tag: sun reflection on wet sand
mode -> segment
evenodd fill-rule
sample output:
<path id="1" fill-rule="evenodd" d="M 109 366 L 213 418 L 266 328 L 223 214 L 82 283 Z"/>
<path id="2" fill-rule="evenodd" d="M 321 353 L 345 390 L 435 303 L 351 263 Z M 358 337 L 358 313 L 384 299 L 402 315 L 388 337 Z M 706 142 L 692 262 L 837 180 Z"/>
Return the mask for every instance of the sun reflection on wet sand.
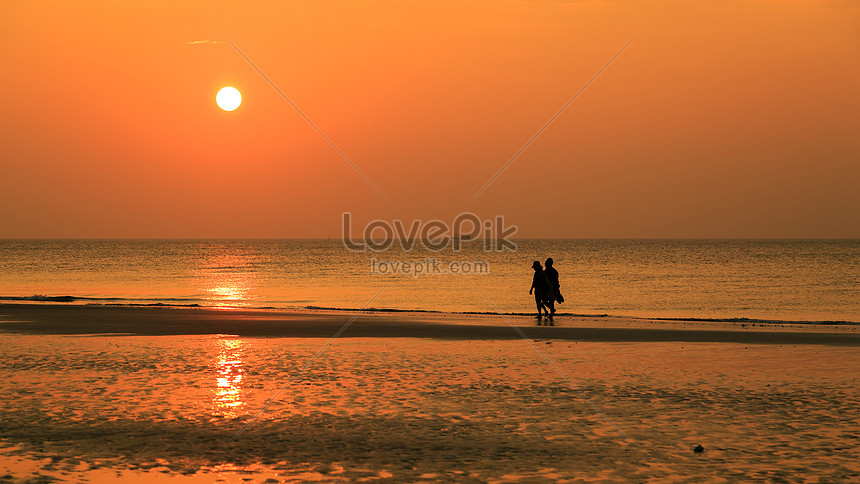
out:
<path id="1" fill-rule="evenodd" d="M 212 411 L 213 419 L 224 418 L 232 419 L 242 415 L 246 404 L 241 386 L 243 378 L 244 354 L 243 341 L 239 339 L 219 339 L 217 343 L 220 347 L 215 363 L 217 373 L 214 391 Z"/>

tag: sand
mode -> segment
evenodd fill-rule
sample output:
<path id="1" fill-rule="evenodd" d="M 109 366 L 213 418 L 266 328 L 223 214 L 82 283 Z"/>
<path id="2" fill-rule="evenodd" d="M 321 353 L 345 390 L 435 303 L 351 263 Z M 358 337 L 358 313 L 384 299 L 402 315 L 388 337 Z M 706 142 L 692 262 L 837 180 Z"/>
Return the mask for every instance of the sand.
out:
<path id="1" fill-rule="evenodd" d="M 530 338 L 540 353 L 498 316 L 400 313 L 363 315 L 314 358 L 352 314 L 338 311 L 269 311 L 12 304 L 0 306 L 0 393 L 5 398 L 0 417 L 0 481 L 47 482 L 51 480 L 109 482 L 119 477 L 130 482 L 248 482 L 389 480 L 393 481 L 732 481 L 758 479 L 792 482 L 860 480 L 860 334 L 856 325 L 830 325 L 663 321 L 589 317 L 557 319 L 555 327 L 536 327 L 530 318 L 510 317 Z M 570 383 L 541 356 L 546 355 Z M 606 420 L 583 396 L 587 397 L 612 423 Z M 692 452 L 699 443 L 705 452 Z"/>

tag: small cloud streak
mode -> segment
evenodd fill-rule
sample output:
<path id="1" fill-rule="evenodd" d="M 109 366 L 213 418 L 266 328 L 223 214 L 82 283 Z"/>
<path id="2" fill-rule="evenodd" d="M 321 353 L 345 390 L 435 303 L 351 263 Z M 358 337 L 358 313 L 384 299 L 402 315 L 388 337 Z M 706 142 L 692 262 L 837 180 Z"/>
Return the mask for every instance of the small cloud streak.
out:
<path id="1" fill-rule="evenodd" d="M 192 41 L 189 41 L 185 43 L 192 45 L 209 44 L 216 44 L 225 43 L 225 41 L 219 40 L 196 40 Z"/>

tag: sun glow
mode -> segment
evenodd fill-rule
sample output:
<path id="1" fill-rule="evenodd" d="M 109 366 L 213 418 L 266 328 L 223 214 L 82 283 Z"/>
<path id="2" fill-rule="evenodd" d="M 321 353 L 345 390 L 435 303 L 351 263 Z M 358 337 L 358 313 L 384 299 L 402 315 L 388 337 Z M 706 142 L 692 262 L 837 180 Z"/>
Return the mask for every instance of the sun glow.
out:
<path id="1" fill-rule="evenodd" d="M 232 111 L 238 108 L 243 100 L 241 94 L 235 87 L 224 87 L 216 94 L 216 103 L 223 111 Z"/>

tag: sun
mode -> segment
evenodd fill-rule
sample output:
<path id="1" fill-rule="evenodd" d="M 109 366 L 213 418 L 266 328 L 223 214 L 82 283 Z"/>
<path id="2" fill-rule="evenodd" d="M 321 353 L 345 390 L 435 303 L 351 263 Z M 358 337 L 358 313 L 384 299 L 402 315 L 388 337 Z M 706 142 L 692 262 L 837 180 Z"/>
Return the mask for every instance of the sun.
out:
<path id="1" fill-rule="evenodd" d="M 216 103 L 223 111 L 233 111 L 239 107 L 242 101 L 241 93 L 235 87 L 224 87 L 216 94 Z"/>

